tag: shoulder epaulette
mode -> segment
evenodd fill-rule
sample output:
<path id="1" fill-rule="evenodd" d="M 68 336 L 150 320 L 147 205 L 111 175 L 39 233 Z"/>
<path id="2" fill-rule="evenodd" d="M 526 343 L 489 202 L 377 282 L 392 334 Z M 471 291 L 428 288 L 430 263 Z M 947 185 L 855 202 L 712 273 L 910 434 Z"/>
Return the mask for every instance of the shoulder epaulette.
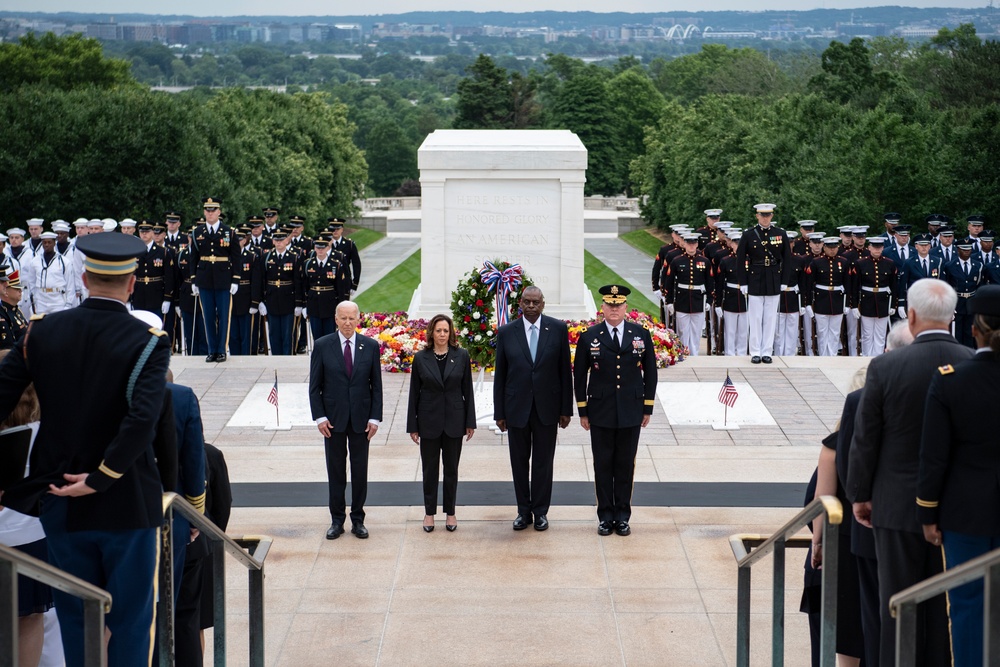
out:
<path id="1" fill-rule="evenodd" d="M 152 335 L 160 337 L 165 336 L 166 332 L 162 330 L 155 327 L 150 327 L 148 330 Z"/>
<path id="2" fill-rule="evenodd" d="M 587 331 L 589 327 L 585 326 L 581 329 L 581 333 Z"/>
<path id="3" fill-rule="evenodd" d="M 954 366 L 950 365 L 939 366 L 938 370 L 941 375 L 947 375 L 955 372 Z"/>
<path id="4" fill-rule="evenodd" d="M 44 313 L 37 313 L 39 314 L 34 314 L 30 317 L 30 321 L 37 321 L 43 319 L 45 315 Z"/>

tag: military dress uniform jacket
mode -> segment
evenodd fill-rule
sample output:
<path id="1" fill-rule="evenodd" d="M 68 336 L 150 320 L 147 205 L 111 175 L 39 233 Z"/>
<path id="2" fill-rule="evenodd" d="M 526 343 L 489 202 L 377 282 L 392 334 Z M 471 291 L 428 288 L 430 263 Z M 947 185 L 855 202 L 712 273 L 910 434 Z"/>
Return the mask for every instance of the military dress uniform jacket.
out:
<path id="1" fill-rule="evenodd" d="M 574 388 L 579 416 L 588 418 L 592 425 L 609 428 L 627 428 L 641 425 L 643 415 L 651 415 L 654 407 L 657 376 L 655 352 L 649 331 L 637 324 L 626 321 L 620 348 L 616 348 L 606 324 L 601 322 L 583 331 L 578 340 L 574 364 Z"/>
<path id="2" fill-rule="evenodd" d="M 128 530 L 157 527 L 162 524 L 162 487 L 152 444 L 163 405 L 170 350 L 169 338 L 160 330 L 149 328 L 131 315 L 122 302 L 90 298 L 78 307 L 34 319 L 27 333 L 0 363 L 0 414 L 5 418 L 17 404 L 25 387 L 33 381 L 41 408 L 50 418 L 43 419 L 30 457 L 30 477 L 4 494 L 4 504 L 23 512 L 38 514 L 37 499 L 45 495 L 49 483 L 64 485 L 63 473 L 88 473 L 86 484 L 98 492 L 69 499 L 67 521 L 68 530 Z M 100 408 L 66 399 L 68 388 L 100 387 Z M 145 353 L 146 358 L 132 384 L 131 377 Z"/>
<path id="3" fill-rule="evenodd" d="M 970 260 L 970 270 L 967 276 L 960 260 L 956 260 L 944 267 L 943 272 L 944 278 L 955 290 L 958 294 L 958 302 L 956 308 L 956 314 L 967 314 L 966 303 L 983 282 L 983 266 L 973 256 Z"/>
<path id="4" fill-rule="evenodd" d="M 1000 450 L 997 446 L 995 427 L 988 419 L 960 418 L 967 413 L 969 396 L 996 398 L 996 379 L 1000 374 L 1000 358 L 992 351 L 979 352 L 970 360 L 940 367 L 931 382 L 925 406 L 917 487 L 917 517 L 920 524 L 938 524 L 940 529 L 981 536 L 1000 536 Z"/>
<path id="5" fill-rule="evenodd" d="M 238 283 L 240 279 L 239 266 L 239 258 L 241 250 L 237 237 L 231 228 L 219 222 L 216 233 L 211 233 L 206 224 L 202 222 L 193 230 L 190 241 L 191 267 L 194 283 L 199 289 L 214 290 L 229 290 L 231 283 Z"/>
<path id="6" fill-rule="evenodd" d="M 335 241 L 331 242 L 331 250 L 336 250 L 344 254 L 345 260 L 341 263 L 344 267 L 347 278 L 350 282 L 350 290 L 357 290 L 359 283 L 361 272 L 361 264 L 360 255 L 357 246 L 352 240 L 342 237 L 339 242 Z"/>
<path id="7" fill-rule="evenodd" d="M 137 310 L 144 310 L 160 314 L 163 301 L 174 301 L 174 296 L 176 273 L 173 251 L 168 248 L 159 246 L 153 243 L 143 256 L 139 257 L 135 274 L 136 280 L 131 299 L 133 308 Z"/>
<path id="8" fill-rule="evenodd" d="M 14 343 L 22 337 L 28 326 L 28 322 L 17 305 L 11 305 L 4 302 L 0 301 L 0 321 L 2 321 L 2 326 L 7 338 L 3 340 L 0 349 L 9 349 L 13 347 Z"/>
<path id="9" fill-rule="evenodd" d="M 257 253 L 248 246 L 241 251 L 240 258 L 240 279 L 237 292 L 232 298 L 231 307 L 231 315 L 236 316 L 244 316 L 249 314 L 252 300 L 252 279 L 256 265 L 259 260 Z"/>
<path id="10" fill-rule="evenodd" d="M 805 297 L 808 293 L 809 283 L 805 268 L 812 258 L 805 256 L 793 255 L 789 260 L 791 268 L 788 276 L 789 282 L 781 292 L 779 296 L 778 312 L 785 314 L 798 314 L 800 305 L 805 306 Z"/>
<path id="11" fill-rule="evenodd" d="M 262 255 L 274 247 L 273 242 L 270 236 L 262 233 L 260 237 L 255 237 L 251 234 L 246 247 L 251 249 L 259 255 Z"/>
<path id="12" fill-rule="evenodd" d="M 905 297 L 900 292 L 898 276 L 896 265 L 891 259 L 881 257 L 877 260 L 870 258 L 862 259 L 852 268 L 850 307 L 859 309 L 861 316 L 875 318 L 889 317 L 890 313 L 901 305 L 905 305 Z"/>
<path id="13" fill-rule="evenodd" d="M 742 234 L 737 250 L 738 284 L 748 285 L 748 295 L 753 296 L 772 296 L 780 294 L 780 285 L 788 283 L 788 277 L 791 267 L 789 260 L 791 256 L 791 246 L 784 230 L 773 225 L 765 229 L 758 225 Z"/>
<path id="14" fill-rule="evenodd" d="M 926 272 L 923 267 L 922 261 L 916 253 L 904 264 L 903 270 L 899 273 L 899 280 L 900 294 L 903 298 L 909 289 L 918 280 L 925 278 L 931 278 L 944 279 L 941 271 L 943 267 L 943 261 L 941 257 L 929 252 L 927 259 L 928 268 Z"/>
<path id="15" fill-rule="evenodd" d="M 304 235 L 290 238 L 289 249 L 295 250 L 304 258 L 308 256 L 314 249 L 314 242 L 308 237 Z"/>
<path id="16" fill-rule="evenodd" d="M 829 257 L 824 255 L 810 260 L 804 269 L 807 284 L 806 305 L 812 305 L 815 314 L 824 315 L 842 315 L 844 311 L 847 290 L 850 284 L 850 262 L 841 256 Z"/>
<path id="17" fill-rule="evenodd" d="M 735 254 L 730 254 L 720 259 L 716 282 L 715 292 L 716 298 L 716 305 L 722 307 L 725 312 L 742 313 L 747 312 L 747 301 L 746 297 L 739 288 L 736 265 L 737 261 Z"/>
<path id="18" fill-rule="evenodd" d="M 182 311 L 190 313 L 194 312 L 196 300 L 192 292 L 193 281 L 190 246 L 182 249 L 177 255 L 175 259 L 175 276 L 176 294 L 175 301 Z"/>
<path id="19" fill-rule="evenodd" d="M 305 304 L 302 296 L 300 267 L 303 260 L 296 252 L 289 249 L 281 257 L 275 249 L 270 251 L 260 258 L 256 266 L 255 277 L 252 281 L 251 303 L 254 308 L 262 302 L 266 305 L 267 313 L 279 316 L 291 315 L 296 307 L 301 307 Z"/>
<path id="20" fill-rule="evenodd" d="M 686 313 L 702 313 L 707 299 L 710 303 L 714 299 L 713 294 L 715 286 L 714 273 L 709 260 L 703 255 L 697 253 L 691 257 L 685 253 L 672 260 L 664 271 L 663 280 L 667 303 L 674 304 L 676 311 Z"/>
<path id="21" fill-rule="evenodd" d="M 346 273 L 339 260 L 334 258 L 331 253 L 322 265 L 318 258 L 314 256 L 307 259 L 302 265 L 300 280 L 307 310 L 309 316 L 323 319 L 335 317 L 335 310 L 345 285 Z"/>
<path id="22" fill-rule="evenodd" d="M 175 255 L 179 252 L 182 245 L 189 245 L 189 237 L 187 233 L 178 232 L 172 235 L 169 231 L 164 238 L 164 246 L 172 251 Z"/>

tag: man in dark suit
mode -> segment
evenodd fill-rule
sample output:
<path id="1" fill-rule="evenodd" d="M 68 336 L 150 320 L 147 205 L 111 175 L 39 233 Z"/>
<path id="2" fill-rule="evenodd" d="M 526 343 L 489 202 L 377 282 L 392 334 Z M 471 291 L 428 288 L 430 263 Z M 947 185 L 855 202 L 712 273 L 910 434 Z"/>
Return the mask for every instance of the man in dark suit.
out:
<path id="1" fill-rule="evenodd" d="M 84 282 L 91 296 L 77 308 L 33 318 L 28 330 L 0 365 L 0 420 L 7 417 L 30 382 L 34 384 L 43 416 L 31 457 L 31 476 L 3 495 L 3 502 L 20 511 L 40 516 L 48 541 L 50 563 L 111 593 L 115 604 L 105 619 L 111 634 L 107 657 L 110 665 L 149 665 L 157 555 L 157 529 L 162 522 L 162 488 L 153 446 L 154 432 L 163 406 L 170 347 L 166 333 L 132 318 L 125 305 L 132 290 L 137 259 L 146 249 L 137 237 L 120 234 L 96 234 L 78 238 L 78 248 L 86 255 Z M 67 664 L 78 665 L 84 653 L 83 602 L 69 594 L 54 590 Z M 90 400 L 66 401 L 67 387 L 94 387 Z"/>
<path id="2" fill-rule="evenodd" d="M 324 438 L 329 486 L 329 503 L 333 523 L 325 536 L 334 540 L 344 532 L 346 476 L 346 461 L 349 452 L 351 465 L 352 500 L 350 516 L 353 524 L 352 533 L 359 538 L 367 538 L 370 532 L 364 527 L 369 442 L 379 428 L 383 407 L 379 342 L 355 332 L 361 317 L 357 303 L 346 301 L 338 305 L 336 312 L 338 335 L 324 336 L 316 342 L 310 361 L 309 393 L 312 416 Z"/>
<path id="3" fill-rule="evenodd" d="M 522 317 L 500 328 L 497 334 L 494 392 L 494 417 L 500 430 L 508 433 L 510 457 L 518 514 L 513 523 L 513 530 L 523 530 L 534 521 L 535 530 L 543 531 L 548 528 L 547 514 L 551 500 L 557 429 L 567 427 L 572 417 L 572 380 L 567 328 L 565 322 L 543 315 L 544 297 L 540 288 L 532 286 L 523 290 L 520 303 Z"/>
<path id="4" fill-rule="evenodd" d="M 629 288 L 619 285 L 608 285 L 601 288 L 603 321 L 581 333 L 578 341 L 574 366 L 574 385 L 581 426 L 591 434 L 599 524 L 598 534 L 604 536 L 614 531 L 623 537 L 630 534 L 631 497 L 636 453 L 641 428 L 647 425 L 654 408 L 657 376 L 655 352 L 649 331 L 639 325 L 625 321 Z"/>
<path id="5" fill-rule="evenodd" d="M 882 624 L 880 657 L 883 665 L 895 664 L 896 623 L 889 613 L 889 601 L 892 595 L 943 570 L 941 551 L 925 542 L 913 505 L 917 493 L 917 478 L 921 425 L 909 408 L 923 404 L 932 378 L 939 366 L 956 363 L 972 356 L 972 351 L 958 343 L 948 330 L 957 299 L 954 289 L 942 280 L 925 279 L 915 282 L 908 295 L 908 321 L 916 340 L 910 345 L 874 358 L 869 364 L 866 383 L 858 411 L 850 454 L 847 495 L 852 500 L 854 514 L 859 523 L 873 527 L 877 557 Z M 918 653 L 926 665 L 948 665 L 951 660 L 945 600 L 940 596 L 924 603 L 919 610 Z"/>

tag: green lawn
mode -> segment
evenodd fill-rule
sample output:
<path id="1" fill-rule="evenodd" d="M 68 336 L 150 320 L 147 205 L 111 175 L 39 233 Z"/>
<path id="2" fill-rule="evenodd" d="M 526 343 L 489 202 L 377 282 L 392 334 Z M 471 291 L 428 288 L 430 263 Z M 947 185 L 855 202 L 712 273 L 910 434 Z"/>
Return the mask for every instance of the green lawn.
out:
<path id="1" fill-rule="evenodd" d="M 414 291 L 420 282 L 421 264 L 421 252 L 419 249 L 400 264 L 395 269 L 355 298 L 362 312 L 389 312 L 406 311 L 409 307 Z"/>
<path id="2" fill-rule="evenodd" d="M 640 290 L 635 286 L 628 283 L 616 273 L 609 268 L 588 251 L 585 251 L 585 273 L 587 284 L 593 295 L 596 304 L 600 305 L 602 297 L 597 291 L 601 286 L 611 284 L 628 285 L 633 292 L 628 298 L 629 307 L 644 312 L 653 317 L 659 318 L 659 308 Z"/>
<path id="3" fill-rule="evenodd" d="M 638 229 L 619 236 L 619 238 L 635 248 L 651 257 L 656 258 L 660 248 L 664 245 L 664 241 L 652 235 L 645 229 Z"/>
<path id="4" fill-rule="evenodd" d="M 357 228 L 350 232 L 347 236 L 354 241 L 359 250 L 368 246 L 385 237 L 385 234 L 364 228 Z"/>

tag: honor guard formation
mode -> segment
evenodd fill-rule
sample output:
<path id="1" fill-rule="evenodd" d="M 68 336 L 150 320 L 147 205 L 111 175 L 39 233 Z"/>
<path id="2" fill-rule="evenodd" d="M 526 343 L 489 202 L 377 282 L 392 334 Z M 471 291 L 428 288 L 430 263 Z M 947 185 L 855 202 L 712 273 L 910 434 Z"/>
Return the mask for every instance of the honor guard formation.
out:
<path id="1" fill-rule="evenodd" d="M 45 232 L 45 221 L 36 217 L 26 221 L 27 230 L 13 227 L 0 236 L 2 267 L 0 274 L 0 349 L 10 349 L 33 315 L 52 313 L 79 306 L 89 295 L 83 279 L 86 256 L 76 245 L 79 238 L 93 234 L 111 232 L 135 236 L 147 249 L 137 260 L 134 289 L 127 304 L 131 310 L 151 312 L 160 317 L 174 353 L 203 356 L 210 362 L 224 362 L 228 355 L 286 355 L 307 353 L 312 340 L 336 331 L 335 309 L 356 291 L 361 273 L 361 259 L 356 244 L 344 236 L 344 219 L 330 216 L 314 239 L 304 235 L 305 218 L 293 214 L 282 224 L 278 207 L 267 207 L 238 226 L 226 224 L 219 197 L 205 197 L 202 201 L 202 216 L 182 231 L 183 217 L 178 211 L 166 211 L 160 220 L 78 219 L 72 224 L 56 219 Z"/>
<path id="2" fill-rule="evenodd" d="M 775 204 L 763 203 L 754 206 L 756 224 L 745 230 L 722 218 L 722 209 L 705 209 L 706 225 L 693 229 L 687 224 L 670 225 L 671 242 L 661 247 L 652 266 L 652 288 L 660 303 L 662 319 L 676 331 L 693 356 L 701 353 L 701 339 L 705 337 L 707 354 L 751 357 L 752 363 L 772 363 L 772 356 L 876 356 L 885 352 L 887 332 L 896 321 L 905 320 L 907 291 L 922 277 L 947 281 L 960 296 L 951 328 L 957 340 L 970 347 L 975 346 L 967 302 L 982 284 L 1000 284 L 1000 259 L 994 249 L 994 231 L 985 229 L 983 215 L 969 215 L 961 232 L 945 214 L 926 215 L 927 232 L 911 234 L 911 225 L 902 224 L 899 213 L 884 213 L 884 230 L 877 235 L 868 235 L 869 226 L 841 225 L 835 237 L 816 232 L 816 220 L 800 220 L 795 231 L 774 225 Z"/>

